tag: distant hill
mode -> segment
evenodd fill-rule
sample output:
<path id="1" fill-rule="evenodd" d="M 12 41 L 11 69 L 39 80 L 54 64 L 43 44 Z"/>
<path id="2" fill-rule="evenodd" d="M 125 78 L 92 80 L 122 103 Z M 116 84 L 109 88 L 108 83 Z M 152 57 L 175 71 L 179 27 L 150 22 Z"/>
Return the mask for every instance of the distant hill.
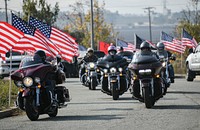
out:
<path id="1" fill-rule="evenodd" d="M 150 39 L 149 34 L 149 22 L 148 15 L 135 15 L 133 14 L 121 15 L 117 12 L 113 13 L 105 10 L 104 13 L 105 21 L 108 23 L 113 25 L 114 27 L 115 32 L 119 32 L 118 38 L 120 38 L 124 40 L 129 42 L 133 42 L 134 40 L 134 32 L 142 38 L 149 40 Z M 156 43 L 157 42 L 158 42 L 160 38 L 160 32 L 163 31 L 173 36 L 173 33 L 175 29 L 176 24 L 177 26 L 178 19 L 180 19 L 182 15 L 181 13 L 174 13 L 166 15 L 155 13 L 151 15 L 152 21 L 151 23 L 152 27 L 152 41 Z M 66 12 L 60 12 L 58 16 L 57 22 L 56 22 L 54 26 L 58 27 L 59 29 L 63 29 L 65 26 L 74 21 L 67 15 L 68 13 Z M 5 21 L 5 14 L 4 12 L 0 12 L 0 21 Z M 8 14 L 9 22 L 10 24 L 10 14 Z"/>

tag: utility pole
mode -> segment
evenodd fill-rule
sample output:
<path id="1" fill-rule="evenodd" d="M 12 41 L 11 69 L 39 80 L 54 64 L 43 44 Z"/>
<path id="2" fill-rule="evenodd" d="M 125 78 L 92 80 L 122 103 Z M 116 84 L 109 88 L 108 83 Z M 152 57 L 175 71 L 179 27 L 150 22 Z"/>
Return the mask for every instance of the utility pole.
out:
<path id="1" fill-rule="evenodd" d="M 93 13 L 93 0 L 91 0 L 91 48 L 94 49 L 94 26 Z"/>
<path id="2" fill-rule="evenodd" d="M 6 21 L 8 24 L 8 20 L 7 7 L 7 0 L 5 0 L 5 11 Z"/>
<path id="3" fill-rule="evenodd" d="M 151 30 L 152 32 L 151 27 L 151 11 L 152 13 L 151 9 L 155 8 L 153 7 L 148 7 L 143 9 L 149 10 L 148 11 L 149 21 L 149 27 L 150 39 L 151 43 L 152 41 L 152 34 Z"/>

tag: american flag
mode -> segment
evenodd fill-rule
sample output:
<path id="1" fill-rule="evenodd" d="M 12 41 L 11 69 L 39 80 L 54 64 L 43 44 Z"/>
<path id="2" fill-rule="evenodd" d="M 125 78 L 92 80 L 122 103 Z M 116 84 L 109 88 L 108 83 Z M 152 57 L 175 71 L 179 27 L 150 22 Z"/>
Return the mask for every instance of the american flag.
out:
<path id="1" fill-rule="evenodd" d="M 117 45 L 116 43 L 117 49 L 118 51 L 120 47 L 123 47 L 124 51 L 131 51 L 131 52 L 135 51 L 135 45 L 134 45 L 131 43 L 129 43 L 125 41 L 118 39 L 117 40 Z"/>
<path id="2" fill-rule="evenodd" d="M 156 45 L 151 42 L 147 40 L 143 40 L 145 39 L 139 37 L 139 36 L 135 34 L 135 39 L 134 37 L 135 41 L 136 49 L 140 49 L 140 45 L 143 44 L 141 43 L 145 41 L 150 44 L 151 48 L 153 49 L 157 48 L 154 46 Z"/>
<path id="3" fill-rule="evenodd" d="M 5 54 L 16 45 L 17 42 L 23 37 L 24 37 L 24 33 L 23 33 L 15 28 L 11 25 L 5 22 L 0 22 L 0 56 L 4 61 L 5 59 Z M 20 50 L 19 52 L 21 52 Z"/>
<path id="4" fill-rule="evenodd" d="M 24 21 L 20 18 L 13 14 L 12 15 L 12 25 L 16 28 L 24 33 L 26 38 L 27 38 L 28 41 L 23 41 L 26 43 L 30 43 L 34 46 L 36 50 L 41 50 L 45 51 L 45 53 L 49 56 L 54 56 L 54 58 L 57 54 L 58 56 L 59 50 L 48 38 L 47 38 L 38 30 L 33 27 L 30 26 Z M 25 38 L 24 40 L 26 40 Z"/>
<path id="5" fill-rule="evenodd" d="M 191 48 L 194 47 L 196 47 L 198 44 L 194 38 L 184 29 L 182 31 L 182 41 L 183 45 Z"/>
<path id="6" fill-rule="evenodd" d="M 77 53 L 78 49 L 78 44 L 75 43 L 74 39 L 65 33 L 53 27 L 49 26 L 49 25 L 38 20 L 32 17 L 30 17 L 29 22 L 30 25 L 33 26 L 34 26 L 40 30 L 44 35 L 45 36 L 48 38 L 59 47 L 62 54 L 61 55 L 62 58 L 67 61 L 71 62 L 73 58 L 73 56 Z"/>
<path id="7" fill-rule="evenodd" d="M 185 48 L 182 44 L 180 40 L 178 40 L 173 37 L 162 31 L 161 34 L 161 42 L 165 43 L 164 44 L 166 49 L 172 51 L 180 53 L 184 53 L 185 49 Z"/>

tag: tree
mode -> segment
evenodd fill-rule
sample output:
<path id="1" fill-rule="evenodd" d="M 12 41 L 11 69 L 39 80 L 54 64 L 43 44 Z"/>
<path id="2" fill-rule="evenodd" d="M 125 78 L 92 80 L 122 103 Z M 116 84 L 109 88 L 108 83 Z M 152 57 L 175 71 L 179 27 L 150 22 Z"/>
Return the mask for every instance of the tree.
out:
<path id="1" fill-rule="evenodd" d="M 59 9 L 58 3 L 56 3 L 54 8 L 51 9 L 51 5 L 46 3 L 46 1 L 44 0 L 39 0 L 39 3 L 38 0 L 23 0 L 23 12 L 24 14 L 23 19 L 26 21 L 28 21 L 29 16 L 31 16 L 40 20 L 50 25 L 53 25 L 56 21 L 58 15 Z"/>
<path id="2" fill-rule="evenodd" d="M 76 2 L 75 4 L 69 6 L 71 7 L 73 11 L 70 13 L 68 15 L 70 19 L 70 21 L 74 21 L 72 23 L 65 27 L 65 30 L 72 31 L 79 31 L 85 34 L 81 42 L 81 44 L 85 46 L 85 47 L 89 47 L 91 42 L 91 40 L 90 35 L 91 37 L 90 24 L 91 12 L 89 9 L 90 9 L 90 5 L 87 4 L 91 2 L 85 1 L 85 3 L 80 2 Z M 114 34 L 112 26 L 111 24 L 107 24 L 104 19 L 104 8 L 105 4 L 104 4 L 100 6 L 97 0 L 94 0 L 93 12 L 94 16 L 94 43 L 95 48 L 98 48 L 98 42 L 100 41 L 113 42 L 115 33 Z M 88 8 L 88 10 L 86 12 L 84 6 L 87 6 Z"/>

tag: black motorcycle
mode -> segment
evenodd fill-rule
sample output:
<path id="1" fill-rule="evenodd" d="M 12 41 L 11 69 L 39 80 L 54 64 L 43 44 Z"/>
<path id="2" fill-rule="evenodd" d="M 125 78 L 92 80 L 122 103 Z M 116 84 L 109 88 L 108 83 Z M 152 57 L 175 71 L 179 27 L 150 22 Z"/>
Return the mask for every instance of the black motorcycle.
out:
<path id="1" fill-rule="evenodd" d="M 97 67 L 95 62 L 88 62 L 88 63 L 84 61 L 83 62 L 84 67 L 85 65 L 84 69 L 85 67 L 85 73 L 81 76 L 81 80 L 83 84 L 83 85 L 88 86 L 90 90 L 95 90 L 98 85 L 100 82 L 100 76 L 101 76 L 99 68 Z"/>
<path id="2" fill-rule="evenodd" d="M 128 83 L 126 71 L 127 66 L 127 62 L 126 59 L 124 59 L 117 61 L 113 62 L 103 61 L 103 60 L 98 62 L 97 65 L 100 69 L 102 73 L 101 82 L 101 91 L 107 94 L 112 96 L 113 100 L 117 100 L 121 94 L 122 95 L 125 91 L 126 92 L 128 88 Z"/>
<path id="3" fill-rule="evenodd" d="M 139 100 L 140 101 L 145 103 L 146 108 L 151 108 L 153 105 L 154 107 L 155 102 L 162 97 L 163 97 L 163 91 L 164 91 L 163 81 L 160 74 L 161 74 L 162 65 L 160 61 L 157 58 L 150 55 L 134 55 L 134 57 L 132 61 L 129 65 L 128 67 L 132 73 L 132 90 L 133 97 Z"/>
<path id="4" fill-rule="evenodd" d="M 57 86 L 57 84 L 59 84 L 63 83 L 65 79 L 65 75 L 63 71 L 59 69 L 58 65 L 53 65 L 49 63 L 41 63 L 38 59 L 34 60 L 34 59 L 30 57 L 26 57 L 28 58 L 23 59 L 20 65 L 19 69 L 12 73 L 11 77 L 15 84 L 19 89 L 16 104 L 19 108 L 25 111 L 29 119 L 33 121 L 37 120 L 41 114 L 47 114 L 51 117 L 55 117 L 56 116 L 58 112 L 58 108 L 62 107 L 67 106 L 66 102 L 70 101 L 69 93 L 67 88 L 64 86 Z"/>

